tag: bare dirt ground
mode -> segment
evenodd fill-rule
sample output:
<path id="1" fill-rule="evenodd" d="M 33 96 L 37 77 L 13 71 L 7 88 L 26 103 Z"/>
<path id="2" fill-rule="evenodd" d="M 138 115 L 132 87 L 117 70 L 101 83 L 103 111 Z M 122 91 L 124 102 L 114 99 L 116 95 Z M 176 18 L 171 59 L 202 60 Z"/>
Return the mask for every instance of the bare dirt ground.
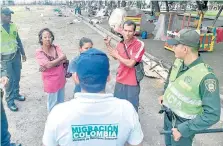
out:
<path id="1" fill-rule="evenodd" d="M 68 56 L 69 60 L 78 55 L 78 43 L 80 38 L 84 36 L 92 39 L 95 47 L 101 49 L 106 52 L 105 46 L 103 42 L 103 38 L 94 31 L 82 23 L 66 24 L 76 18 L 72 15 L 69 17 L 59 17 L 54 15 L 53 7 L 45 6 L 32 6 L 30 11 L 25 11 L 25 6 L 17 6 L 11 8 L 16 12 L 12 17 L 12 21 L 18 25 L 19 29 L 19 33 L 23 43 L 26 53 L 28 59 L 27 62 L 23 63 L 22 76 L 20 84 L 21 88 L 21 94 L 26 96 L 27 100 L 24 102 L 16 102 L 19 108 L 19 112 L 12 112 L 8 110 L 4 102 L 9 124 L 9 130 L 12 136 L 12 141 L 21 143 L 25 146 L 38 146 L 42 145 L 42 137 L 47 116 L 46 101 L 46 94 L 43 92 L 41 76 L 38 70 L 38 66 L 35 60 L 35 50 L 41 46 L 38 43 L 38 32 L 43 28 L 48 27 L 55 33 L 55 43 L 61 46 L 64 52 Z M 159 135 L 159 130 L 162 129 L 163 120 L 163 116 L 158 114 L 160 107 L 157 102 L 157 97 L 161 95 L 163 86 L 162 81 L 155 79 L 145 78 L 141 83 L 140 106 L 140 112 L 139 110 L 140 119 L 145 137 L 144 142 L 144 146 L 164 146 L 163 137 Z M 197 136 L 194 142 L 194 146 L 223 146 L 223 134 L 217 134 L 201 135 Z M 107 91 L 112 92 L 114 87 L 116 70 L 118 65 L 118 62 L 111 59 L 111 73 L 114 79 L 108 84 Z M 72 92 L 74 84 L 71 79 L 67 79 L 65 101 L 70 100 L 73 96 Z M 219 122 L 215 127 L 222 127 L 223 123 Z M 43 17 L 40 16 L 42 12 Z"/>

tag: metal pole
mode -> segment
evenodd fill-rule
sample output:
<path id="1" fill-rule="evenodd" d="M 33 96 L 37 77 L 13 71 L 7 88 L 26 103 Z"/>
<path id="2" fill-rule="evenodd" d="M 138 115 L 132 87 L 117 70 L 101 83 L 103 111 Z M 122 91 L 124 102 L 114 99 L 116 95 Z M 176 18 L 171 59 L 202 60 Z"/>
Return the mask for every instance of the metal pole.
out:
<path id="1" fill-rule="evenodd" d="M 189 14 L 188 22 L 187 29 L 190 25 L 191 17 L 191 14 Z"/>
<path id="2" fill-rule="evenodd" d="M 200 134 L 211 133 L 222 133 L 223 132 L 223 128 L 219 128 L 215 129 L 208 129 L 196 131 L 195 135 L 196 134 Z M 160 131 L 160 133 L 161 135 L 166 134 L 172 134 L 172 131 L 167 131 L 163 130 L 165 131 Z"/>
<path id="3" fill-rule="evenodd" d="M 155 10 L 155 12 L 160 12 L 160 7 L 158 1 L 152 1 L 152 6 Z"/>
<path id="4" fill-rule="evenodd" d="M 223 5 L 222 5 L 218 13 L 215 18 L 214 22 L 213 22 L 212 26 L 214 26 L 217 20 L 221 13 L 223 9 Z"/>
<path id="5" fill-rule="evenodd" d="M 165 1 L 166 9 L 167 12 L 169 12 L 169 8 L 168 1 Z"/>

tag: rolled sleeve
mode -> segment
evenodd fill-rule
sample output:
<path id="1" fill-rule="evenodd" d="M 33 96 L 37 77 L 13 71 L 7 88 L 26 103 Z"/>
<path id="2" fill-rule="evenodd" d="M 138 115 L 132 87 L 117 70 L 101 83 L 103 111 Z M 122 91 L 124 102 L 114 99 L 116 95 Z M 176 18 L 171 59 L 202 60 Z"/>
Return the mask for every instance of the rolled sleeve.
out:
<path id="1" fill-rule="evenodd" d="M 132 51 L 131 55 L 131 59 L 135 60 L 136 62 L 140 62 L 141 61 L 143 56 L 145 52 L 145 49 L 144 42 L 143 42 L 139 40 L 138 41 L 138 42 Z"/>
<path id="2" fill-rule="evenodd" d="M 196 118 L 191 120 L 189 120 L 179 125 L 178 124 L 178 129 L 182 135 L 184 137 L 188 137 L 191 135 L 196 133 L 196 131 L 201 130 L 207 129 L 208 128 L 219 121 L 220 119 L 220 117 L 221 107 L 220 102 L 219 83 L 214 74 L 209 74 L 205 76 L 200 85 L 200 92 L 202 100 L 203 113 L 200 115 L 196 116 Z"/>
<path id="3" fill-rule="evenodd" d="M 49 61 L 45 55 L 40 51 L 36 51 L 36 59 L 39 65 L 41 66 L 45 66 Z"/>
<path id="4" fill-rule="evenodd" d="M 128 138 L 128 140 L 127 140 L 130 145 L 136 145 L 140 144 L 143 140 L 144 135 L 143 134 L 141 127 L 141 124 L 140 124 L 138 115 L 135 110 L 133 106 L 132 105 L 132 110 L 134 111 L 132 116 L 133 120 L 133 127 Z"/>

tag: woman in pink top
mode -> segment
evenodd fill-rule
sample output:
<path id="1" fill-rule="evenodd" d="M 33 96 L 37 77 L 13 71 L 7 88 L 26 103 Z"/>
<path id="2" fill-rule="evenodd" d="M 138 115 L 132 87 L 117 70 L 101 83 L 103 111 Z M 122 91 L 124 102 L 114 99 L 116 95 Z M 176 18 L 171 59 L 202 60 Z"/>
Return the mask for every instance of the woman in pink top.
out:
<path id="1" fill-rule="evenodd" d="M 45 92 L 48 93 L 48 96 L 47 107 L 49 113 L 55 105 L 64 101 L 64 88 L 66 80 L 65 77 L 65 71 L 63 65 L 63 63 L 65 63 L 67 59 L 65 55 L 59 46 L 53 44 L 54 36 L 52 32 L 47 28 L 43 28 L 39 33 L 39 43 L 41 44 L 41 48 L 36 50 L 36 57 L 37 61 L 40 66 L 40 72 L 42 72 L 42 77 L 44 89 Z"/>

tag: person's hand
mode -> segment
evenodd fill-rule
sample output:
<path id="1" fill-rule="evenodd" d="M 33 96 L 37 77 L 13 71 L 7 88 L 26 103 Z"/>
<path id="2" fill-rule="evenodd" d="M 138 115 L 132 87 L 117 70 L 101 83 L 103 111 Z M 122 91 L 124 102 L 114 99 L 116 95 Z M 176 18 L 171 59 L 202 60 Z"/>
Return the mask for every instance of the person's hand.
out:
<path id="1" fill-rule="evenodd" d="M 108 36 L 104 38 L 104 41 L 106 45 L 110 45 L 111 38 L 112 37 Z"/>
<path id="2" fill-rule="evenodd" d="M 68 61 L 64 59 L 64 60 L 61 61 L 60 64 L 66 63 Z"/>
<path id="3" fill-rule="evenodd" d="M 4 76 L 0 78 L 0 83 L 5 87 L 8 83 L 9 79 L 5 76 Z"/>
<path id="4" fill-rule="evenodd" d="M 40 66 L 39 71 L 42 72 L 46 71 L 47 68 L 43 66 Z"/>
<path id="5" fill-rule="evenodd" d="M 25 62 L 26 62 L 27 58 L 26 55 L 22 55 L 22 61 Z"/>
<path id="6" fill-rule="evenodd" d="M 163 95 L 158 98 L 158 102 L 161 106 L 162 105 L 163 99 Z"/>
<path id="7" fill-rule="evenodd" d="M 108 48 L 108 51 L 110 55 L 116 59 L 117 59 L 119 55 L 117 50 L 116 49 Z"/>
<path id="8" fill-rule="evenodd" d="M 61 60 L 66 60 L 67 58 L 65 54 L 64 53 L 61 57 L 60 56 Z"/>
<path id="9" fill-rule="evenodd" d="M 175 141 L 179 141 L 182 136 L 180 132 L 179 132 L 177 128 L 172 128 L 172 134 Z"/>

